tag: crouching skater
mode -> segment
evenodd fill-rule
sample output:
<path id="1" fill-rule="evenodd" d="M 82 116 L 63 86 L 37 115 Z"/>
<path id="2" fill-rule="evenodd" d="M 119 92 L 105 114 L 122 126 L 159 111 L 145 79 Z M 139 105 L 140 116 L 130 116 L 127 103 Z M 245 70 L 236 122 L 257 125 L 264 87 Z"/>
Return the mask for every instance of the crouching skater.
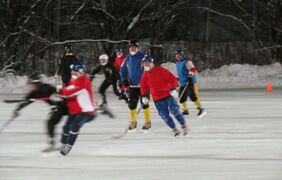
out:
<path id="1" fill-rule="evenodd" d="M 78 136 L 80 128 L 86 123 L 92 121 L 96 116 L 95 112 L 94 99 L 94 94 L 92 89 L 91 82 L 88 77 L 85 73 L 85 68 L 84 64 L 80 63 L 76 63 L 71 65 L 71 74 L 72 76 L 68 86 L 61 86 L 63 87 L 58 86 L 57 89 L 60 93 L 61 96 L 67 99 L 67 105 L 69 112 L 69 116 L 66 123 L 63 128 L 62 136 L 61 140 L 63 147 L 60 152 L 63 155 L 67 155 L 71 150 Z"/>
<path id="2" fill-rule="evenodd" d="M 142 64 L 145 71 L 142 76 L 141 81 L 140 88 L 142 97 L 142 101 L 145 105 L 149 103 L 149 99 L 147 97 L 150 92 L 154 102 L 159 114 L 166 124 L 171 128 L 174 135 L 176 137 L 181 135 L 181 131 L 177 128 L 170 114 L 173 114 L 176 119 L 181 125 L 182 132 L 184 136 L 188 135 L 189 130 L 186 124 L 185 118 L 182 113 L 179 109 L 179 106 L 175 98 L 179 96 L 175 89 L 178 83 L 176 77 L 166 69 L 159 66 L 155 66 L 154 59 L 150 56 L 146 55 L 142 60 Z"/>

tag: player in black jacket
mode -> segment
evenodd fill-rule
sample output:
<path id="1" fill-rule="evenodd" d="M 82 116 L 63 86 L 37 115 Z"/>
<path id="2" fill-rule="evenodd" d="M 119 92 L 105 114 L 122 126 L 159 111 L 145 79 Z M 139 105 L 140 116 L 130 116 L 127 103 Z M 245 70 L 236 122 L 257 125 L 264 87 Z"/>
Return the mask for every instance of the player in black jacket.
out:
<path id="1" fill-rule="evenodd" d="M 63 83 L 63 84 L 68 85 L 68 81 L 70 80 L 71 76 L 71 72 L 70 65 L 79 62 L 78 60 L 72 51 L 72 46 L 70 45 L 66 45 L 65 48 L 65 53 L 63 58 L 59 60 L 59 67 L 55 75 L 56 78 L 59 75 L 61 75 L 61 79 Z"/>
<path id="2" fill-rule="evenodd" d="M 49 117 L 47 121 L 47 131 L 48 139 L 49 146 L 45 149 L 42 150 L 42 152 L 48 152 L 54 150 L 55 150 L 55 128 L 56 126 L 62 118 L 63 116 L 68 114 L 66 103 L 64 100 L 60 99 L 51 98 L 51 95 L 56 93 L 56 88 L 48 84 L 42 83 L 37 75 L 34 75 L 31 80 L 29 80 L 28 84 L 32 90 L 26 95 L 25 100 L 18 104 L 17 108 L 14 111 L 14 117 L 18 116 L 19 115 L 19 111 L 25 107 L 35 101 L 32 100 L 35 99 L 40 99 L 46 102 L 47 103 L 51 106 L 51 112 L 49 113 Z"/>
<path id="3" fill-rule="evenodd" d="M 103 54 L 99 56 L 99 60 L 100 64 L 93 69 L 91 76 L 91 80 L 93 80 L 94 76 L 101 71 L 102 71 L 105 76 L 105 80 L 102 83 L 99 89 L 99 93 L 101 94 L 102 98 L 102 103 L 103 105 L 107 105 L 106 95 L 105 93 L 107 88 L 111 85 L 113 86 L 113 91 L 119 98 L 121 95 L 118 90 L 117 85 L 117 81 L 119 78 L 119 74 L 117 70 L 114 65 L 110 61 L 109 63 L 109 58 L 107 54 Z"/>

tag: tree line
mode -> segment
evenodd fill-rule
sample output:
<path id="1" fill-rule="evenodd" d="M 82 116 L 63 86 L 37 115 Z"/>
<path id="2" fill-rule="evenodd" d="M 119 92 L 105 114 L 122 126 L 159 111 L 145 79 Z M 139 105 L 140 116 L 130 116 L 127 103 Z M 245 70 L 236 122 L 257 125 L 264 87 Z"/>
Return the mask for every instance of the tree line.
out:
<path id="1" fill-rule="evenodd" d="M 180 47 L 186 49 L 188 54 L 192 56 L 197 60 L 196 64 L 200 65 L 201 69 L 210 68 L 216 68 L 222 65 L 234 63 L 265 64 L 282 61 L 282 50 L 281 46 L 282 40 L 281 32 L 282 28 L 281 0 L 207 0 L 203 1 L 195 0 L 0 0 L 0 75 L 10 72 L 21 74 L 29 73 L 36 68 L 43 73 L 52 74 L 55 70 L 57 64 L 56 60 L 62 55 L 63 47 L 67 42 L 72 44 L 78 56 L 88 63 L 95 64 L 98 56 L 102 53 L 107 53 L 111 55 L 114 48 L 120 46 L 126 50 L 128 41 L 132 39 L 140 40 L 142 48 L 145 52 L 154 56 L 159 63 L 173 60 L 173 53 L 175 49 Z"/>

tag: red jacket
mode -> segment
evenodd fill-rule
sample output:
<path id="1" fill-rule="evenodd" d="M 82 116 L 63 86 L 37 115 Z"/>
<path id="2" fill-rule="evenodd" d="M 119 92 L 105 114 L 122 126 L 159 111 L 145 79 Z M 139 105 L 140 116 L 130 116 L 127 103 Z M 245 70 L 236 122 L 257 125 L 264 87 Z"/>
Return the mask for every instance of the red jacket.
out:
<path id="1" fill-rule="evenodd" d="M 175 76 L 165 68 L 159 66 L 155 66 L 150 72 L 144 72 L 141 79 L 140 87 L 141 95 L 144 95 L 150 92 L 152 96 L 154 101 L 157 101 L 167 97 L 170 96 L 170 89 L 174 88 L 174 90 L 177 86 L 178 82 Z"/>
<path id="2" fill-rule="evenodd" d="M 121 65 L 126 57 L 126 55 L 124 54 L 120 57 L 116 57 L 115 59 L 115 63 L 114 64 L 117 70 L 120 71 Z"/>
<path id="3" fill-rule="evenodd" d="M 66 97 L 67 99 L 67 104 L 69 112 L 72 115 L 79 114 L 83 112 L 85 113 L 92 114 L 94 113 L 94 105 L 93 92 L 90 80 L 89 79 L 86 75 L 84 75 L 76 79 L 71 79 L 68 86 L 63 86 L 62 90 L 60 94 L 62 97 Z"/>

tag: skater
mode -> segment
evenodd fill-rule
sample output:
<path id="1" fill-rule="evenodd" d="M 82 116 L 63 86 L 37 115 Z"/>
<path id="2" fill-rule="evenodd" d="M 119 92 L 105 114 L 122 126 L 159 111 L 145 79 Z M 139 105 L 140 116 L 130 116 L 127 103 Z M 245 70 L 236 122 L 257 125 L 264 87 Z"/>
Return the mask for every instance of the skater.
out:
<path id="1" fill-rule="evenodd" d="M 130 110 L 130 123 L 128 127 L 129 132 L 130 131 L 135 131 L 137 126 L 137 110 L 136 110 L 139 99 L 141 100 L 140 87 L 140 83 L 141 77 L 143 73 L 143 68 L 141 64 L 142 58 L 143 60 L 144 55 L 143 53 L 139 51 L 139 44 L 136 40 L 132 40 L 129 44 L 129 52 L 130 52 L 125 59 L 122 65 L 120 73 L 121 77 L 121 85 L 125 86 L 129 86 L 129 101 L 128 106 Z M 148 132 L 150 130 L 151 126 L 151 114 L 149 104 L 144 104 L 141 102 L 141 106 L 143 110 L 145 119 L 145 122 L 142 128 L 144 132 Z"/>
<path id="2" fill-rule="evenodd" d="M 121 66 L 123 62 L 126 57 L 126 54 L 124 54 L 122 49 L 120 48 L 116 48 L 115 51 L 116 55 L 115 62 L 115 66 L 119 73 L 120 75 Z M 128 95 L 129 87 L 127 86 L 123 86 L 120 80 L 120 77 L 119 79 L 119 83 L 118 83 L 121 95 L 119 99 L 124 99 L 128 104 Z"/>
<path id="3" fill-rule="evenodd" d="M 183 49 L 177 49 L 175 52 L 176 63 L 176 67 L 178 75 L 180 88 L 179 89 L 179 100 L 182 106 L 183 112 L 183 114 L 187 115 L 189 114 L 187 100 L 187 95 L 196 106 L 198 110 L 198 117 L 201 118 L 206 114 L 206 112 L 203 107 L 202 109 L 201 103 L 199 98 L 199 94 L 197 84 L 197 80 L 195 74 L 197 73 L 197 69 L 196 68 L 191 60 L 186 58 L 185 53 Z"/>
<path id="4" fill-rule="evenodd" d="M 143 104 L 148 104 L 149 102 L 148 95 L 146 94 L 151 93 L 154 102 L 160 116 L 171 129 L 172 129 L 174 136 L 180 136 L 181 132 L 177 128 L 170 114 L 173 114 L 177 121 L 180 123 L 183 134 L 185 137 L 188 133 L 188 128 L 184 117 L 182 113 L 179 109 L 179 106 L 175 98 L 177 98 L 178 94 L 176 90 L 177 84 L 178 83 L 176 77 L 170 72 L 166 69 L 160 66 L 156 66 L 154 60 L 151 56 L 145 55 L 142 61 L 142 64 L 144 68 L 145 72 L 143 73 L 140 85 L 141 85 L 140 90 L 141 90 L 142 100 Z"/>
<path id="5" fill-rule="evenodd" d="M 79 62 L 75 55 L 74 54 L 72 50 L 72 46 L 68 44 L 65 47 L 65 53 L 63 58 L 59 60 L 59 63 L 57 71 L 55 75 L 55 78 L 58 78 L 59 75 L 61 75 L 61 79 L 64 85 L 68 85 L 68 81 L 70 80 L 71 76 L 71 74 L 70 65 L 74 63 L 78 63 Z"/>
<path id="6" fill-rule="evenodd" d="M 20 110 L 32 103 L 31 99 L 44 99 L 44 101 L 48 103 L 52 108 L 51 107 L 51 112 L 49 113 L 49 117 L 46 124 L 47 130 L 48 140 L 48 144 L 49 144 L 47 148 L 42 150 L 42 152 L 48 152 L 54 150 L 55 150 L 55 130 L 56 126 L 60 121 L 63 117 L 63 116 L 68 114 L 66 103 L 63 99 L 58 99 L 52 98 L 56 92 L 56 88 L 48 84 L 43 83 L 40 81 L 40 77 L 35 74 L 30 77 L 28 84 L 31 90 L 26 96 L 25 99 L 26 101 L 19 103 L 17 107 L 14 111 L 14 115 L 15 117 L 19 115 Z"/>
<path id="7" fill-rule="evenodd" d="M 109 86 L 112 85 L 113 89 L 114 92 L 116 96 L 120 97 L 121 95 L 118 90 L 117 85 L 117 80 L 119 79 L 119 75 L 117 70 L 114 65 L 110 62 L 109 63 L 109 58 L 107 54 L 103 54 L 99 56 L 99 62 L 100 64 L 93 69 L 91 76 L 91 82 L 95 76 L 95 74 L 99 73 L 101 70 L 105 76 L 105 78 L 101 85 L 99 89 L 99 94 L 101 94 L 102 98 L 102 102 L 99 106 L 103 106 L 107 105 L 106 91 Z"/>
<path id="8" fill-rule="evenodd" d="M 56 90 L 60 91 L 60 96 L 61 96 L 67 99 L 67 105 L 69 112 L 69 116 L 63 128 L 62 136 L 61 140 L 63 147 L 60 153 L 63 155 L 67 155 L 70 151 L 76 140 L 78 136 L 80 128 L 86 123 L 91 121 L 96 117 L 94 102 L 94 94 L 92 88 L 91 82 L 85 73 L 85 68 L 84 64 L 80 63 L 75 63 L 70 66 L 71 70 L 72 77 L 70 81 L 68 86 L 58 86 Z"/>

